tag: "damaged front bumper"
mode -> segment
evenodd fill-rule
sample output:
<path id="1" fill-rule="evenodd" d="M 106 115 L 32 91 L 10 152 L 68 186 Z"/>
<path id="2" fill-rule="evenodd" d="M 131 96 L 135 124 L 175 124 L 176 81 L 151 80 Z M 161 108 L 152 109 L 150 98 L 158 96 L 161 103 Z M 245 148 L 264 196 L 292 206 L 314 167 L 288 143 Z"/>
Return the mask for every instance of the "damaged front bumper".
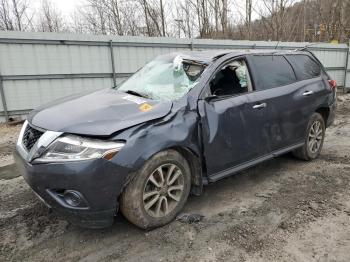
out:
<path id="1" fill-rule="evenodd" d="M 114 216 L 118 207 L 118 203 L 117 199 L 122 189 L 129 171 L 124 168 L 117 165 L 111 161 L 100 159 L 89 160 L 70 162 L 44 163 L 33 164 L 24 159 L 16 149 L 14 154 L 15 160 L 18 168 L 25 180 L 39 197 L 46 205 L 62 215 L 69 221 L 82 227 L 99 228 L 110 226 L 113 222 Z"/>

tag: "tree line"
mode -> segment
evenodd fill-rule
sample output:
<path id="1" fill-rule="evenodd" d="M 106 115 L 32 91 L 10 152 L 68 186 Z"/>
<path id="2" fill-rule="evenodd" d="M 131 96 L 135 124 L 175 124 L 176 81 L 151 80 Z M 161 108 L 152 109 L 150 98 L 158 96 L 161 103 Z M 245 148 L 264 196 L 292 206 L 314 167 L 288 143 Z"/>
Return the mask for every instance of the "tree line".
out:
<path id="1" fill-rule="evenodd" d="M 350 11 L 350 0 L 82 0 L 80 4 L 72 14 L 63 14 L 51 0 L 43 0 L 34 5 L 32 0 L 0 0 L 0 30 L 36 31 L 43 32 L 64 32 L 140 36 L 161 36 L 195 38 L 243 39 L 252 40 L 328 42 L 332 41 L 347 42 L 350 34 L 350 16 L 346 16 Z"/>

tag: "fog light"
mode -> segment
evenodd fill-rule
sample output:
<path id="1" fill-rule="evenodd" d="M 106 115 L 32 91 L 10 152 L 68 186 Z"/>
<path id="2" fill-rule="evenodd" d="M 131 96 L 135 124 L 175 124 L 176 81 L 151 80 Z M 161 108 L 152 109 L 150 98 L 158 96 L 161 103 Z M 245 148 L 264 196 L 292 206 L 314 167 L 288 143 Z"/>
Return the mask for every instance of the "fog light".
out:
<path id="1" fill-rule="evenodd" d="M 75 207 L 79 206 L 82 202 L 83 199 L 80 193 L 76 191 L 70 190 L 65 190 L 63 196 L 64 199 L 67 204 L 71 206 Z"/>

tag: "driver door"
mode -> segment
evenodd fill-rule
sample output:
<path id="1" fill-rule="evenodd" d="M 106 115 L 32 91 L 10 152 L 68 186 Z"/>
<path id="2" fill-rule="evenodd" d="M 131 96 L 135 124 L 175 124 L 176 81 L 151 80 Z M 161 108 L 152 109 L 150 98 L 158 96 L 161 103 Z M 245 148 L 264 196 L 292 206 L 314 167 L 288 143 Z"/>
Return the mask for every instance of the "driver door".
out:
<path id="1" fill-rule="evenodd" d="M 247 86 L 243 88 L 239 91 L 235 90 L 230 91 L 230 81 L 237 76 L 227 78 L 227 82 L 222 80 L 218 81 L 216 77 L 222 78 L 222 70 L 227 70 L 227 65 L 236 60 L 231 60 L 218 68 L 215 72 L 206 91 L 207 96 L 199 100 L 198 105 L 201 122 L 204 155 L 206 163 L 208 177 L 210 181 L 214 181 L 233 173 L 237 167 L 247 164 L 251 161 L 259 157 L 269 153 L 268 140 L 268 126 L 266 126 L 266 109 L 264 105 L 264 101 L 260 101 L 254 91 L 252 83 L 250 79 L 249 69 L 246 63 L 246 74 Z M 238 88 L 236 85 L 231 85 L 232 89 Z M 218 89 L 222 89 L 214 95 Z M 243 58 L 244 64 L 247 61 Z"/>

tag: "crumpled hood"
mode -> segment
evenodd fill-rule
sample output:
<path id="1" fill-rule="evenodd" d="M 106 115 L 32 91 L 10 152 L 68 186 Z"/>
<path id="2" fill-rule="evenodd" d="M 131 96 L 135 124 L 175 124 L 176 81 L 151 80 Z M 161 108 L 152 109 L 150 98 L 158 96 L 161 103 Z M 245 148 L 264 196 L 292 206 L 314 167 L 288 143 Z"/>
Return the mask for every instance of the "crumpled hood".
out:
<path id="1" fill-rule="evenodd" d="M 73 96 L 55 101 L 49 104 L 43 106 L 31 112 L 28 117 L 28 121 L 35 126 L 52 131 L 65 132 L 79 134 L 98 136 L 107 136 L 126 128 L 148 121 L 163 117 L 169 113 L 172 106 L 172 102 L 159 102 L 142 98 L 128 94 L 112 89 L 104 89 L 99 91 L 87 94 Z"/>

